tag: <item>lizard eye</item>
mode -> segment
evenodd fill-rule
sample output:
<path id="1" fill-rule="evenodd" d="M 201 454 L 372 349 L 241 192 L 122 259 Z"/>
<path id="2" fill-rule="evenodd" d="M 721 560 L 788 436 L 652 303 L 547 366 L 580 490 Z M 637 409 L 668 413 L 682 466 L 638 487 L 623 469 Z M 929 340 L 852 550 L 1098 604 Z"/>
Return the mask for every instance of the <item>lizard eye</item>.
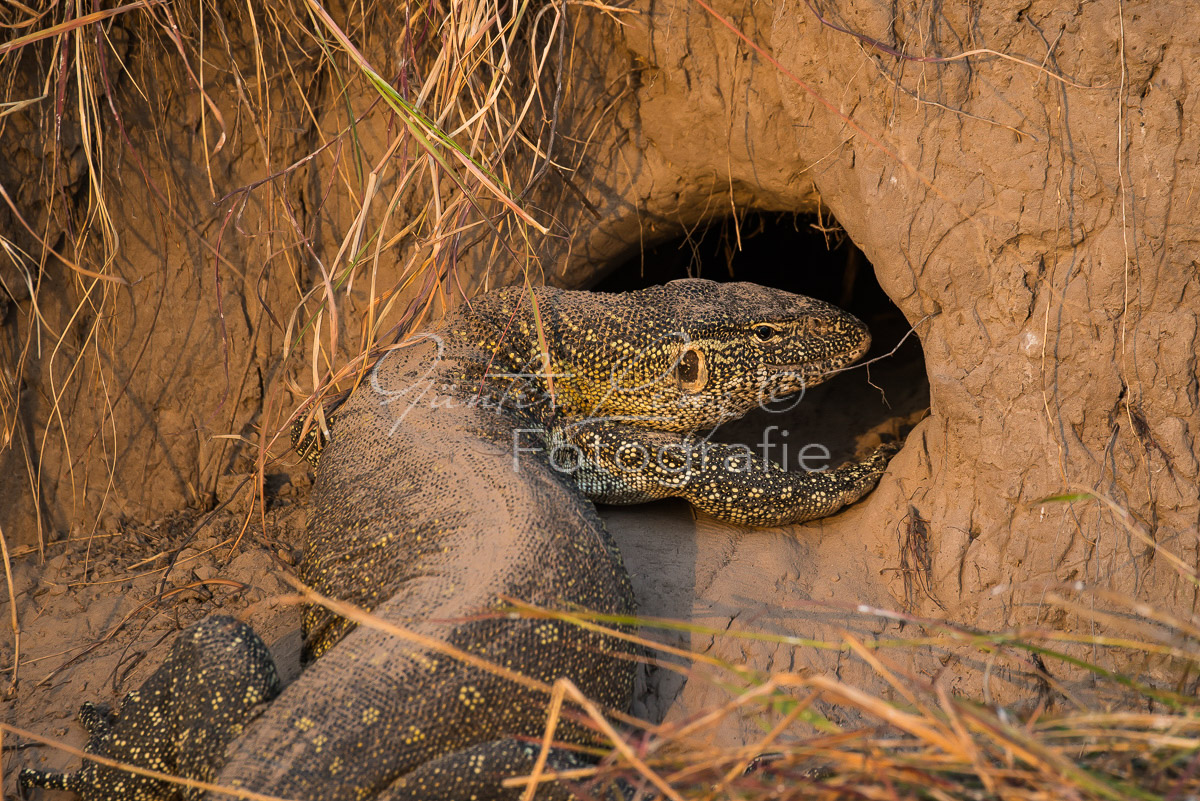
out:
<path id="1" fill-rule="evenodd" d="M 759 341 L 766 342 L 772 340 L 780 335 L 779 329 L 774 326 L 767 324 L 758 324 L 753 327 L 753 332 Z"/>
<path id="2" fill-rule="evenodd" d="M 690 393 L 700 392 L 707 382 L 708 373 L 703 353 L 694 347 L 689 347 L 681 353 L 676 368 L 676 378 L 680 387 Z"/>

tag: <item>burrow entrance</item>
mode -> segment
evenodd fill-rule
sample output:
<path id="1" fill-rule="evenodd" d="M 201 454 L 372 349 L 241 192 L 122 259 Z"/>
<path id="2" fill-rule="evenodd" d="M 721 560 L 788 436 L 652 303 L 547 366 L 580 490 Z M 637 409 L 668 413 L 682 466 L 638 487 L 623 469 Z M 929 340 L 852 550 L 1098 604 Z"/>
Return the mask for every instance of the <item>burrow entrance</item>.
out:
<path id="1" fill-rule="evenodd" d="M 929 407 L 929 387 L 922 350 L 915 332 L 899 345 L 911 326 L 881 288 L 868 259 L 830 219 L 804 214 L 754 212 L 736 221 L 731 216 L 654 245 L 620 264 L 591 289 L 598 291 L 628 291 L 680 278 L 704 278 L 717 281 L 746 281 L 782 289 L 830 302 L 856 315 L 868 325 L 874 342 L 864 361 L 886 356 L 866 366 L 857 366 L 806 392 L 801 399 L 777 404 L 722 427 L 714 439 L 744 443 L 759 452 L 764 438 L 771 440 L 770 455 L 779 462 L 787 444 L 788 469 L 796 469 L 802 452 L 809 467 L 815 467 L 827 448 L 831 467 L 882 440 L 905 435 Z"/>

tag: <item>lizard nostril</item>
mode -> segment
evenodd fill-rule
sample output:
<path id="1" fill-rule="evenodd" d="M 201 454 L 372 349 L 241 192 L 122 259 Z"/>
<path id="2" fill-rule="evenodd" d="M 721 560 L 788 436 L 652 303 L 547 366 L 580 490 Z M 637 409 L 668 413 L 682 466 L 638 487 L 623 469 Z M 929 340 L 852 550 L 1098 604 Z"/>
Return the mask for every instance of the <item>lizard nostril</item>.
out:
<path id="1" fill-rule="evenodd" d="M 680 387 L 690 393 L 696 393 L 703 389 L 708 379 L 708 373 L 705 358 L 701 351 L 693 347 L 689 347 L 680 355 L 676 368 L 676 377 Z"/>

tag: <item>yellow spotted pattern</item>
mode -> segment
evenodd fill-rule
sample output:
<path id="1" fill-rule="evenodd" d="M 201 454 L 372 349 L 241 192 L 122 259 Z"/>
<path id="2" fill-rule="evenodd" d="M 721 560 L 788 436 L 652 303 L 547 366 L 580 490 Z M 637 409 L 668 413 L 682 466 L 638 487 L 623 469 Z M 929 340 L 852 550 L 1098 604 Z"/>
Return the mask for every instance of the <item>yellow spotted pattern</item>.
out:
<path id="1" fill-rule="evenodd" d="M 859 320 L 823 302 L 751 285 L 685 281 L 618 295 L 509 287 L 477 298 L 434 330 L 384 357 L 354 394 L 324 411 L 332 436 L 298 423 L 293 439 L 318 467 L 299 578 L 317 591 L 369 610 L 388 623 L 449 644 L 548 685 L 564 676 L 602 706 L 625 709 L 631 700 L 634 656 L 623 641 L 561 622 L 512 614 L 509 599 L 545 608 L 629 615 L 636 610 L 622 559 L 588 499 L 626 504 L 675 495 L 722 519 L 756 525 L 803 520 L 831 513 L 874 487 L 894 448 L 826 473 L 790 472 L 706 441 L 700 432 L 822 381 L 866 352 L 870 338 Z M 195 774 L 274 796 L 324 801 L 510 798 L 499 782 L 530 770 L 545 722 L 546 695 L 372 627 L 361 628 L 316 606 L 303 616 L 307 669 L 248 727 L 250 707 L 275 693 L 274 670 L 252 631 L 220 629 L 209 654 L 181 653 L 123 705 L 119 719 L 89 711 L 93 750 L 157 769 L 185 761 Z M 26 783 L 72 788 L 88 799 L 164 800 L 163 787 L 89 766 L 67 778 L 22 774 Z M 566 719 L 555 734 L 564 742 L 590 743 L 588 729 Z M 550 770 L 577 768 L 577 756 L 555 750 Z M 620 788 L 596 787 L 590 795 L 606 800 L 624 797 Z M 567 801 L 569 791 L 553 785 L 537 797 Z M 219 775 L 213 771 L 230 740 L 239 734 Z"/>

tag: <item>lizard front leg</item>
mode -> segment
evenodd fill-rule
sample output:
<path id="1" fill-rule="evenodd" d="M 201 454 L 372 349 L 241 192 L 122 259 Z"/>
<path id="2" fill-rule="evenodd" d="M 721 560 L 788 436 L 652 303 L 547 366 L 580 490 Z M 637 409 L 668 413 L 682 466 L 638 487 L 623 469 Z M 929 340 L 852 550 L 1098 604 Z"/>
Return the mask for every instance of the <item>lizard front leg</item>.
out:
<path id="1" fill-rule="evenodd" d="M 630 504 L 677 496 L 715 518 L 739 524 L 764 527 L 803 522 L 833 514 L 869 493 L 877 484 L 891 458 L 899 449 L 898 442 L 882 445 L 861 461 L 851 461 L 829 471 L 787 470 L 745 446 L 710 442 L 693 436 L 668 434 L 610 421 L 591 421 L 552 431 L 549 438 L 552 461 L 558 469 L 571 473 L 582 491 L 593 500 L 605 503 Z"/>
<path id="2" fill-rule="evenodd" d="M 169 656 L 141 687 L 125 696 L 118 714 L 98 705 L 84 704 L 78 716 L 90 735 L 85 751 L 137 767 L 208 782 L 223 759 L 226 745 L 239 735 L 258 710 L 258 704 L 271 700 L 280 690 L 276 669 L 267 647 L 248 625 L 225 616 L 210 616 L 184 631 L 177 638 Z M 24 788 L 38 787 L 75 792 L 82 801 L 155 801 L 198 797 L 197 791 L 91 761 L 69 774 L 27 769 L 20 772 L 19 783 Z"/>

